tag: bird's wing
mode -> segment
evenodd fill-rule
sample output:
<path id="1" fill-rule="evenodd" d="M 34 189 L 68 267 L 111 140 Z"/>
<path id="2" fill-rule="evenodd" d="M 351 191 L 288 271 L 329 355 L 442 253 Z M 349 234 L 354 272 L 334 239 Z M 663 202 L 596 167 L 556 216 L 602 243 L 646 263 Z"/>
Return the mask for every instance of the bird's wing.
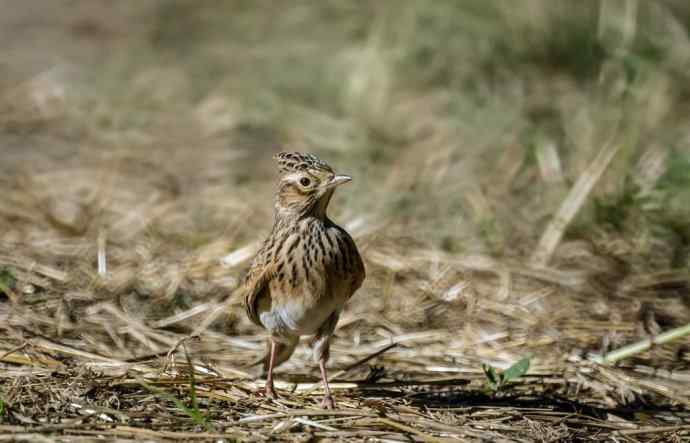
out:
<path id="1" fill-rule="evenodd" d="M 366 277 L 366 270 L 362 259 L 358 251 L 356 250 L 355 259 L 355 268 L 357 271 L 355 275 L 355 279 L 353 283 L 353 289 L 351 295 L 359 289 L 362 285 Z"/>
<path id="2" fill-rule="evenodd" d="M 253 266 L 248 272 L 243 285 L 245 310 L 252 322 L 259 326 L 263 326 L 260 321 L 258 314 L 258 301 L 262 296 L 267 295 L 268 285 L 273 275 L 272 266 Z"/>
<path id="3" fill-rule="evenodd" d="M 364 264 L 357 247 L 351 236 L 343 229 L 339 227 L 339 233 L 346 244 L 345 248 L 346 252 L 351 258 L 349 261 L 350 265 L 348 270 L 351 274 L 353 279 L 352 282 L 350 297 L 360 288 L 366 276 L 366 272 Z"/>

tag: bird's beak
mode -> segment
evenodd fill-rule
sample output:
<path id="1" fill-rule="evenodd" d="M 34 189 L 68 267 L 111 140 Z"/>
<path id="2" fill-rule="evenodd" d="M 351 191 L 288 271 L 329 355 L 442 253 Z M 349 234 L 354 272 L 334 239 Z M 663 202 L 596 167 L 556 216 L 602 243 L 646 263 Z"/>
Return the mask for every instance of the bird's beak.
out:
<path id="1" fill-rule="evenodd" d="M 345 175 L 335 175 L 330 181 L 326 183 L 325 187 L 328 189 L 337 187 L 338 186 L 351 181 L 353 179 L 349 176 Z"/>

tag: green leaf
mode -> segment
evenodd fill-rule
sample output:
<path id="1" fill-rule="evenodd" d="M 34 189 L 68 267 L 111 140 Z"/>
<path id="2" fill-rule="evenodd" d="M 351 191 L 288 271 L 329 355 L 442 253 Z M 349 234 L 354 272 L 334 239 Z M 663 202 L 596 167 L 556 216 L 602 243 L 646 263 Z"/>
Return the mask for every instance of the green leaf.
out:
<path id="1" fill-rule="evenodd" d="M 1 397 L 0 399 L 0 417 L 2 417 L 5 415 L 6 411 L 5 403 L 3 399 Z"/>
<path id="2" fill-rule="evenodd" d="M 530 364 L 531 357 L 525 357 L 514 364 L 504 371 L 502 375 L 504 381 L 508 381 L 520 378 L 528 372 Z"/>
<path id="3" fill-rule="evenodd" d="M 196 383 L 194 369 L 191 359 L 187 351 L 186 346 L 183 345 L 184 352 L 188 364 L 191 369 L 190 374 L 190 393 L 192 406 L 191 410 L 194 418 L 197 423 L 202 424 L 202 423 L 206 426 L 208 426 L 207 420 L 203 413 L 200 410 L 198 405 L 196 387 Z"/>
<path id="4" fill-rule="evenodd" d="M 486 364 L 482 364 L 482 368 L 487 379 L 487 384 L 491 390 L 497 390 L 500 386 L 502 381 L 500 375 L 496 372 L 495 368 L 490 365 Z"/>
<path id="5" fill-rule="evenodd" d="M 9 269 L 5 268 L 0 268 L 0 293 L 6 293 L 14 289 L 16 284 L 16 279 Z"/>

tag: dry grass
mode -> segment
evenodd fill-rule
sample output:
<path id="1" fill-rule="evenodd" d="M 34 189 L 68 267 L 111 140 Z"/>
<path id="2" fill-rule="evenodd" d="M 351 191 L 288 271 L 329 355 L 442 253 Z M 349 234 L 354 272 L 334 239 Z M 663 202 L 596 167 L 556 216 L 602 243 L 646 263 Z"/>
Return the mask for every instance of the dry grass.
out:
<path id="1" fill-rule="evenodd" d="M 543 441 L 681 441 L 690 437 L 690 340 L 685 337 L 637 354 L 613 366 L 596 364 L 594 356 L 690 323 L 690 75 L 690 10 L 683 1 L 601 1 L 582 5 L 565 1 L 479 2 L 381 0 L 377 2 L 274 2 L 84 1 L 23 2 L 0 17 L 0 39 L 6 47 L 0 79 L 0 313 L 0 440 L 50 441 L 139 440 Z M 264 350 L 263 335 L 249 323 L 233 291 L 255 248 L 270 227 L 275 171 L 269 157 L 282 147 L 314 151 L 356 180 L 333 201 L 333 216 L 354 234 L 366 261 L 369 277 L 342 317 L 332 351 L 336 412 L 318 409 L 320 389 L 308 349 L 302 347 L 278 372 L 281 401 L 262 399 L 252 363 Z M 497 393 L 486 391 L 482 363 L 504 368 L 525 356 L 533 356 L 529 374 Z"/>

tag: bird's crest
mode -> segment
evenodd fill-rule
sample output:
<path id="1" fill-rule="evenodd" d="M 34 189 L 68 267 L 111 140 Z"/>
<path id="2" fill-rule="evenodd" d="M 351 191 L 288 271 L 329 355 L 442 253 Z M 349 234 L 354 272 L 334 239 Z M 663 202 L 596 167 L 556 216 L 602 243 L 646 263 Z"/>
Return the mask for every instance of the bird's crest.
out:
<path id="1" fill-rule="evenodd" d="M 331 166 L 313 154 L 296 152 L 280 152 L 273 157 L 278 163 L 280 173 L 287 173 L 299 171 L 315 170 L 320 171 L 325 171 L 330 173 L 334 172 Z"/>

